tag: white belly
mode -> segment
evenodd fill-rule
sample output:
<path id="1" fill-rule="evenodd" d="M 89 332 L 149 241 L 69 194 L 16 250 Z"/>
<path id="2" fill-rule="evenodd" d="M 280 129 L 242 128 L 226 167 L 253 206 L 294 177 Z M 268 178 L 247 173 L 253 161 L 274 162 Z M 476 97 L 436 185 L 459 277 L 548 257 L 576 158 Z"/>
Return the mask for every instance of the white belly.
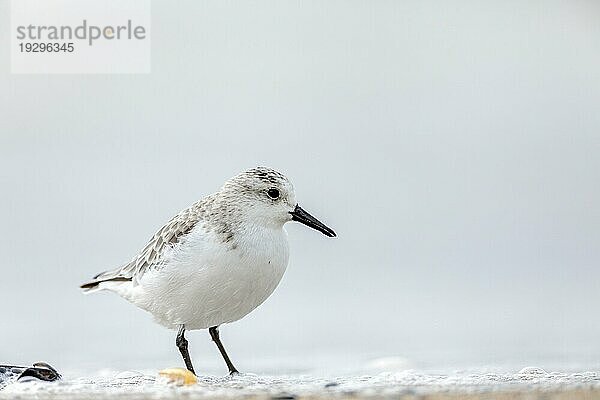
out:
<path id="1" fill-rule="evenodd" d="M 254 231 L 249 238 L 237 237 L 233 243 L 221 243 L 220 239 L 202 232 L 191 234 L 187 242 L 175 249 L 162 268 L 145 273 L 137 286 L 133 286 L 123 291 L 121 295 L 140 307 L 152 313 L 157 322 L 170 328 L 185 324 L 186 329 L 202 329 L 239 320 L 264 302 L 273 292 L 279 283 L 287 266 L 289 253 L 286 233 L 283 229 L 269 230 L 258 232 Z"/>

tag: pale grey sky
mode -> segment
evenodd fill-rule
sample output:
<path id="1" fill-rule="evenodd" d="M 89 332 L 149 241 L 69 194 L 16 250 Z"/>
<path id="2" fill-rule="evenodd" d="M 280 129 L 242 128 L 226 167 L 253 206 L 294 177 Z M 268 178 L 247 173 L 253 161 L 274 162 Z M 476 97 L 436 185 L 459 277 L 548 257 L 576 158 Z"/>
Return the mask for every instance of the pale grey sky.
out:
<path id="1" fill-rule="evenodd" d="M 600 7 L 595 1 L 453 1 L 251 1 L 152 1 L 152 73 L 147 75 L 11 75 L 8 54 L 9 0 L 0 0 L 0 195 L 0 297 L 4 305 L 0 333 L 0 361 L 27 364 L 41 359 L 65 367 L 159 368 L 180 363 L 172 332 L 152 323 L 150 316 L 112 294 L 81 296 L 77 286 L 97 272 L 126 262 L 168 218 L 200 197 L 216 190 L 227 178 L 248 167 L 268 164 L 291 176 L 301 205 L 335 229 L 339 237 L 332 241 L 302 226 L 290 225 L 291 262 L 281 285 L 266 303 L 243 320 L 222 328 L 223 341 L 241 370 L 255 370 L 275 359 L 294 358 L 300 367 L 315 365 L 321 357 L 336 357 L 343 362 L 387 355 L 404 356 L 417 365 L 523 362 L 590 363 L 599 357 L 600 321 L 593 312 L 600 299 L 600 25 Z M 190 334 L 191 352 L 198 367 L 223 369 L 221 359 L 205 331 Z"/>

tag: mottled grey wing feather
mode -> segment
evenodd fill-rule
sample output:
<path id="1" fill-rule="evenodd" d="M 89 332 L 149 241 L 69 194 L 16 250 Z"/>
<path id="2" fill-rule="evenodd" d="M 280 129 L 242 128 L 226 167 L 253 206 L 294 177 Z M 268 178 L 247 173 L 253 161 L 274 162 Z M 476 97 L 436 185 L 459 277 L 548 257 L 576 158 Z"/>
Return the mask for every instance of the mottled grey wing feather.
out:
<path id="1" fill-rule="evenodd" d="M 201 208 L 198 203 L 182 211 L 173 218 L 158 231 L 153 236 L 141 252 L 128 263 L 116 270 L 104 272 L 93 278 L 98 281 L 113 280 L 137 280 L 147 271 L 160 266 L 164 252 L 167 246 L 172 246 L 180 242 L 194 227 L 201 218 Z"/>

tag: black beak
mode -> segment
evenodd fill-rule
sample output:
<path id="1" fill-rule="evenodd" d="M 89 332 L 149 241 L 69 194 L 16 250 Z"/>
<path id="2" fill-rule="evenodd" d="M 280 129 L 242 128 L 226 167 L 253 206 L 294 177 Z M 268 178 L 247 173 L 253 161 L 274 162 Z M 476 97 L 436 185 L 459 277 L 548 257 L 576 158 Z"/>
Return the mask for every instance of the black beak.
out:
<path id="1" fill-rule="evenodd" d="M 304 210 L 298 205 L 296 205 L 295 210 L 289 213 L 292 215 L 292 220 L 299 222 L 321 232 L 329 237 L 337 237 L 334 231 L 322 223 L 314 217 Z"/>

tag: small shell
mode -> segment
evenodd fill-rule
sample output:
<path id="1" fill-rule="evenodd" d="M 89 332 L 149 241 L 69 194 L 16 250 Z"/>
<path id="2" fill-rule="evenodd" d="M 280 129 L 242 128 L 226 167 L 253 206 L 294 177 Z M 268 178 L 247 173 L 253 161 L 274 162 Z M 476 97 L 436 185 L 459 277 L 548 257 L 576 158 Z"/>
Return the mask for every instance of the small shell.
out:
<path id="1" fill-rule="evenodd" d="M 196 384 L 198 382 L 197 378 L 193 373 L 186 369 L 182 368 L 166 368 L 158 372 L 159 376 L 167 379 L 169 383 L 173 383 L 180 386 L 184 386 Z"/>

